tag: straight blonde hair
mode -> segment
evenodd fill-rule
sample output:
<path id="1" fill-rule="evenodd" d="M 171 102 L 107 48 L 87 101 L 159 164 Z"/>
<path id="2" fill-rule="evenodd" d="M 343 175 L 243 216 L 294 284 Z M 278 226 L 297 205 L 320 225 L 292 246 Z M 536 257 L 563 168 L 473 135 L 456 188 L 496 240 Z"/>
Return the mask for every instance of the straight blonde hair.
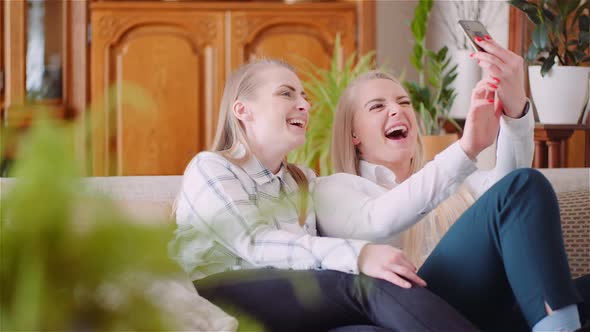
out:
<path id="1" fill-rule="evenodd" d="M 352 142 L 353 123 L 355 113 L 357 106 L 355 102 L 358 96 L 356 95 L 357 87 L 364 82 L 377 79 L 384 79 L 389 80 L 401 86 L 400 82 L 392 75 L 382 71 L 374 70 L 360 75 L 349 84 L 340 97 L 336 110 L 333 124 L 331 156 L 333 167 L 335 172 L 341 172 L 359 175 L 359 163 L 361 158 L 357 148 Z M 424 149 L 420 132 L 417 132 L 417 148 L 411 161 L 412 173 L 416 172 L 422 168 L 424 163 Z"/>
<path id="2" fill-rule="evenodd" d="M 355 175 L 360 175 L 359 167 L 361 158 L 359 151 L 352 141 L 353 125 L 355 113 L 358 108 L 356 101 L 358 100 L 357 92 L 360 85 L 368 81 L 379 79 L 389 80 L 401 86 L 400 82 L 391 74 L 377 70 L 373 70 L 361 75 L 351 82 L 347 88 L 343 91 L 336 109 L 333 126 L 331 155 L 334 171 L 347 173 Z M 467 190 L 463 189 L 440 204 L 428 217 L 429 221 L 422 220 L 403 233 L 402 240 L 404 251 L 419 267 L 424 261 L 424 248 L 428 248 L 427 251 L 431 250 L 463 212 L 475 201 L 472 196 Z M 422 137 L 420 130 L 417 134 L 416 150 L 411 160 L 412 175 L 422 169 L 425 163 L 424 148 Z M 419 118 L 418 122 L 421 127 L 421 122 Z"/>
<path id="3" fill-rule="evenodd" d="M 220 153 L 226 158 L 239 165 L 253 156 L 249 146 L 244 129 L 239 120 L 235 116 L 233 109 L 233 104 L 237 101 L 252 98 L 261 84 L 263 78 L 258 74 L 264 69 L 275 66 L 287 69 L 296 74 L 295 68 L 286 63 L 278 60 L 270 59 L 262 59 L 243 65 L 230 75 L 226 82 L 221 101 L 219 116 L 216 133 L 212 146 L 211 151 Z M 306 221 L 309 191 L 309 182 L 303 171 L 295 165 L 288 163 L 285 158 L 284 163 L 287 170 L 294 179 L 299 189 L 300 208 L 298 214 L 299 224 L 303 226 Z M 245 148 L 245 153 L 240 157 L 236 159 L 235 156 L 241 145 Z"/>

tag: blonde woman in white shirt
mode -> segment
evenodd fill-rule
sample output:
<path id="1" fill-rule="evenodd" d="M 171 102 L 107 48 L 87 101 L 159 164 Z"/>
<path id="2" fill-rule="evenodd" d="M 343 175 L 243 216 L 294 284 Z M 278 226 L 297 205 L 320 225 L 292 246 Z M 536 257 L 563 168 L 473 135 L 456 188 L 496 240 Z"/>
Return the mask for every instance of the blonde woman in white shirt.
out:
<path id="1" fill-rule="evenodd" d="M 367 241 L 317 236 L 313 203 L 308 194 L 314 175 L 311 170 L 286 163 L 286 154 L 304 143 L 309 107 L 301 82 L 290 66 L 276 61 L 260 61 L 241 67 L 228 79 L 222 99 L 217 133 L 212 151 L 197 154 L 186 168 L 175 211 L 178 227 L 171 245 L 171 253 L 192 278 L 199 293 L 204 297 L 244 322 L 243 317 L 253 318 L 270 331 L 324 331 L 338 328 L 343 331 L 375 330 L 432 331 L 469 331 L 475 328 L 442 300 L 422 287 L 426 284 L 415 274 L 416 270 L 400 250 L 390 246 L 371 244 Z M 418 286 L 408 289 L 408 279 Z"/>
<path id="2" fill-rule="evenodd" d="M 424 164 L 419 126 L 407 92 L 391 75 L 377 71 L 362 75 L 351 84 L 342 95 L 335 115 L 332 146 L 333 165 L 337 174 L 318 180 L 315 196 L 319 231 L 321 235 L 391 243 L 412 251 L 418 265 L 428 256 L 418 273 L 428 284 L 428 288 L 451 304 L 478 327 L 485 330 L 499 330 L 498 319 L 501 311 L 517 302 L 528 324 L 534 331 L 551 330 L 572 330 L 581 327 L 576 305 L 581 300 L 572 281 L 562 239 L 557 201 L 550 184 L 539 172 L 529 169 L 513 170 L 531 165 L 533 149 L 533 116 L 524 92 L 523 58 L 497 45 L 489 36 L 478 43 L 487 51 L 471 55 L 491 76 L 481 80 L 473 90 L 471 105 L 460 140 L 436 156 L 434 161 Z M 497 136 L 497 164 L 491 171 L 478 171 L 474 161 L 481 151 L 492 144 Z M 446 213 L 457 209 L 457 204 L 467 205 L 474 197 L 478 199 L 447 232 Z"/>

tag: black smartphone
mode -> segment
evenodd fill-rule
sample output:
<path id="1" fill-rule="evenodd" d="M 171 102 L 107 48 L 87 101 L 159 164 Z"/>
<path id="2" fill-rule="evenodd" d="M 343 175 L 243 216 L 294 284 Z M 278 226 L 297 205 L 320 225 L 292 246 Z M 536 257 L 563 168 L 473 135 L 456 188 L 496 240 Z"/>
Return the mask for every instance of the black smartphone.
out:
<path id="1" fill-rule="evenodd" d="M 458 22 L 469 42 L 476 51 L 486 52 L 485 50 L 478 45 L 475 41 L 475 37 L 477 36 L 483 39 L 489 34 L 484 26 L 480 21 L 474 20 L 460 20 Z"/>

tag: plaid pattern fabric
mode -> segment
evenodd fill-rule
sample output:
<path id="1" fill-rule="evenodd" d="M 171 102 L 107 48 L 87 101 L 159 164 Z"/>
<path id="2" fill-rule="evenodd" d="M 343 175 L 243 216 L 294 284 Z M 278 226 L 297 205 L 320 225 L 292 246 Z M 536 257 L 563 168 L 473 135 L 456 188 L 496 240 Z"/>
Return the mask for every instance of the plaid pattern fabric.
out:
<path id="1" fill-rule="evenodd" d="M 298 223 L 299 199 L 297 184 L 283 166 L 275 176 L 255 158 L 251 158 L 240 167 L 217 153 L 201 152 L 193 159 L 185 172 L 177 204 L 176 219 L 178 227 L 171 245 L 171 254 L 194 280 L 222 271 L 262 267 L 272 267 L 286 269 L 326 269 L 358 274 L 357 260 L 360 250 L 367 241 L 317 237 L 313 200 L 308 199 L 307 217 L 303 227 Z M 315 176 L 311 170 L 304 169 L 308 179 L 311 183 Z M 309 190 L 313 190 L 312 182 Z"/>

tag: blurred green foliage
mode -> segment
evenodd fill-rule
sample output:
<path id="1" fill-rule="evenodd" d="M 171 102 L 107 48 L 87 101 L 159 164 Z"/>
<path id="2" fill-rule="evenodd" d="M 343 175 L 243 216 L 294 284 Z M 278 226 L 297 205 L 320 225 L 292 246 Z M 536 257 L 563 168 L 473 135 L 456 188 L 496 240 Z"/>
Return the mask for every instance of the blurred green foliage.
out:
<path id="1" fill-rule="evenodd" d="M 41 117 L 36 119 L 25 140 L 19 144 L 19 154 L 12 173 L 16 178 L 1 188 L 0 213 L 0 331 L 81 330 L 87 331 L 164 330 L 174 329 L 169 320 L 152 302 L 146 294 L 153 280 L 177 273 L 177 268 L 168 257 L 166 247 L 173 229 L 169 222 L 159 226 L 135 224 L 107 198 L 91 192 L 79 177 L 80 173 L 73 155 L 71 126 L 57 123 L 47 118 Z"/>
<path id="2" fill-rule="evenodd" d="M 414 109 L 421 120 L 422 135 L 439 135 L 444 133 L 443 127 L 446 120 L 450 121 L 460 132 L 460 127 L 449 115 L 453 102 L 457 95 L 452 85 L 457 77 L 457 65 L 451 66 L 451 59 L 446 46 L 436 52 L 426 48 L 426 37 L 429 17 L 433 4 L 433 0 L 419 0 L 416 6 L 413 19 L 411 23 L 411 29 L 414 40 L 413 51 L 409 58 L 419 77 L 418 81 L 404 81 L 403 85 L 410 97 Z"/>
<path id="3" fill-rule="evenodd" d="M 304 62 L 308 64 L 301 76 L 306 78 L 303 84 L 311 104 L 306 142 L 302 147 L 290 154 L 289 161 L 307 166 L 318 171 L 322 177 L 333 173 L 330 154 L 333 118 L 341 95 L 347 86 L 358 76 L 373 69 L 375 64 L 375 52 L 373 51 L 358 57 L 354 52 L 347 59 L 343 59 L 340 38 L 337 34 L 329 69 L 321 68 L 309 61 Z"/>

